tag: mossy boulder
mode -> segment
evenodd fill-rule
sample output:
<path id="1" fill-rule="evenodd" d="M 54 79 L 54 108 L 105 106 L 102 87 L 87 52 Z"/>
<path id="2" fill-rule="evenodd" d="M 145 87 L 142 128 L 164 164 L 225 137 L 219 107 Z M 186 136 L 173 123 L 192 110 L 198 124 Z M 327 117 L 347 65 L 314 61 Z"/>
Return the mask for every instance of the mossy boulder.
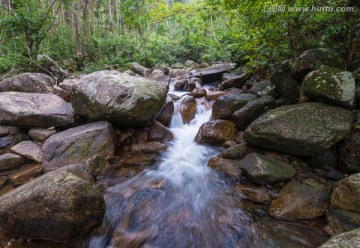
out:
<path id="1" fill-rule="evenodd" d="M 98 71 L 83 77 L 74 84 L 71 91 L 71 103 L 75 112 L 81 116 L 85 116 L 93 120 L 107 120 L 115 124 L 123 126 L 146 126 L 150 124 L 162 108 L 165 103 L 169 85 L 163 82 L 155 81 L 149 79 L 122 74 L 117 71 Z"/>
<path id="2" fill-rule="evenodd" d="M 351 133 L 352 121 L 353 119 L 352 112 L 338 107 L 330 106 L 320 103 L 306 103 L 304 104 L 290 105 L 271 110 L 267 112 L 250 124 L 244 133 L 244 139 L 249 145 L 265 149 L 273 150 L 297 156 L 314 156 L 326 150 L 331 147 L 339 141 L 344 139 Z"/>
<path id="3" fill-rule="evenodd" d="M 115 152 L 115 145 L 114 130 L 110 123 L 103 121 L 102 122 L 92 123 L 80 126 L 63 131 L 53 135 L 44 142 L 42 149 L 44 170 L 49 171 L 54 170 L 67 165 L 75 163 L 81 163 L 98 154 L 105 156 L 112 156 Z"/>
<path id="4" fill-rule="evenodd" d="M 304 79 L 301 86 L 301 94 L 305 96 L 331 105 L 349 108 L 353 107 L 355 99 L 355 81 L 353 76 L 351 72 L 345 71 L 335 68 L 326 67 L 322 67 L 317 70 L 310 72 Z"/>
<path id="5" fill-rule="evenodd" d="M 0 228 L 2 233 L 9 237 L 40 239 L 50 240 L 54 241 L 67 242 L 73 238 L 78 237 L 89 231 L 96 225 L 101 223 L 105 210 L 105 204 L 103 196 L 101 192 L 96 186 L 89 167 L 81 164 L 74 164 L 62 168 L 37 178 L 15 189 L 0 197 Z"/>
<path id="6" fill-rule="evenodd" d="M 340 56 L 332 50 L 321 48 L 316 49 L 311 49 L 304 52 L 298 57 L 292 59 L 286 60 L 276 68 L 269 80 L 275 85 L 280 97 L 284 99 L 288 103 L 294 102 L 299 96 L 299 91 L 300 85 L 304 77 L 310 72 L 317 69 L 322 65 L 330 67 L 339 68 L 343 67 Z"/>

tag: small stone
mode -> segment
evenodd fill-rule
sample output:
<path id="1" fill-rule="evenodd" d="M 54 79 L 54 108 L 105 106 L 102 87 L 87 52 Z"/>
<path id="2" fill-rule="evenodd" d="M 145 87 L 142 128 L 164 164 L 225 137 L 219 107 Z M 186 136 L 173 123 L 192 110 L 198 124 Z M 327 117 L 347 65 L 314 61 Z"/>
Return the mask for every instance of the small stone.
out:
<path id="1" fill-rule="evenodd" d="M 135 152 L 141 152 L 150 153 L 159 152 L 167 149 L 167 144 L 160 142 L 152 141 L 154 142 L 147 142 L 139 144 L 136 144 L 131 147 L 131 150 Z"/>
<path id="2" fill-rule="evenodd" d="M 232 159 L 239 160 L 243 158 L 244 158 L 246 150 L 247 150 L 247 145 L 243 143 L 244 144 L 237 144 L 228 148 L 225 150 L 221 152 L 220 157 L 228 159 Z"/>
<path id="3" fill-rule="evenodd" d="M 249 199 L 251 201 L 264 204 L 270 204 L 271 200 L 272 200 L 269 193 L 267 188 L 258 186 L 248 182 L 241 183 L 235 186 L 235 192 L 240 195 L 241 198 Z"/>
<path id="4" fill-rule="evenodd" d="M 249 179 L 256 183 L 260 185 L 271 184 L 285 181 L 293 177 L 296 173 L 296 169 L 290 165 L 284 162 L 259 154 L 255 153 L 251 153 L 241 160 L 241 169 L 244 170 Z"/>
<path id="5" fill-rule="evenodd" d="M 42 128 L 31 128 L 28 133 L 31 138 L 35 141 L 39 142 L 43 142 L 44 141 L 52 135 L 56 133 L 56 130 L 52 129 Z"/>
<path id="6" fill-rule="evenodd" d="M 171 131 L 160 123 L 159 122 L 155 122 L 149 129 L 149 133 L 148 140 L 151 141 L 169 141 L 173 139 L 173 135 Z"/>
<path id="7" fill-rule="evenodd" d="M 12 147 L 11 150 L 13 152 L 23 156 L 37 162 L 41 162 L 42 160 L 42 154 L 41 147 L 33 142 L 31 141 L 23 141 Z"/>
<path id="8" fill-rule="evenodd" d="M 6 153 L 1 155 L 0 156 L 0 172 L 2 171 L 13 170 L 19 168 L 25 161 L 24 157 L 21 156 L 16 154 L 10 153 Z"/>
<path id="9" fill-rule="evenodd" d="M 216 157 L 212 157 L 208 162 L 208 166 L 218 171 L 223 173 L 228 177 L 234 180 L 235 180 L 239 179 L 242 174 L 242 172 L 240 168 L 240 162 L 236 160 L 226 159 Z"/>
<path id="10" fill-rule="evenodd" d="M 233 140 L 237 132 L 235 127 L 235 123 L 225 120 L 214 120 L 216 121 L 211 121 L 203 124 L 200 128 L 195 138 L 195 141 L 200 144 L 220 145 L 225 142 L 231 140 Z"/>

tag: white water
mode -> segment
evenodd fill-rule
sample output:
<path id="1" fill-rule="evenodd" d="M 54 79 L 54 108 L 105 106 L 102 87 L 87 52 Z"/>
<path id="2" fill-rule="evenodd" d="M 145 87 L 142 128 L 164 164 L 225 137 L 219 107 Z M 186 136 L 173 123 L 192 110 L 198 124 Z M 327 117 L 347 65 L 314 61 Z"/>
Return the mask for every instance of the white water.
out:
<path id="1" fill-rule="evenodd" d="M 105 196 L 107 207 L 106 215 L 103 226 L 105 233 L 92 238 L 89 244 L 90 248 L 142 247 L 146 244 L 155 247 L 232 247 L 239 241 L 246 231 L 241 225 L 241 220 L 248 222 L 247 217 L 240 212 L 234 209 L 233 200 L 229 195 L 228 187 L 207 165 L 208 160 L 220 151 L 216 148 L 197 144 L 194 139 L 201 125 L 210 120 L 211 116 L 211 109 L 207 110 L 204 105 L 198 104 L 195 117 L 190 124 L 184 124 L 179 110 L 182 99 L 175 103 L 175 111 L 171 122 L 170 129 L 174 135 L 174 139 L 170 142 L 167 150 L 161 156 L 158 165 L 153 169 L 149 169 L 122 183 L 116 185 L 108 189 Z"/>

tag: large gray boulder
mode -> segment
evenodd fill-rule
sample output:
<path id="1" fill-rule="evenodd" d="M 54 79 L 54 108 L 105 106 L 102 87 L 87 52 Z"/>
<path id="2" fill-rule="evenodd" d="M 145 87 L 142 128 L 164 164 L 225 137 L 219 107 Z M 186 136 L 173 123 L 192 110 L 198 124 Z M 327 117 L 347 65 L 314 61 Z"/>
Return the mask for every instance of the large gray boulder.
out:
<path id="1" fill-rule="evenodd" d="M 83 234 L 89 231 L 96 225 L 101 223 L 105 210 L 105 203 L 102 194 L 96 187 L 89 167 L 79 164 L 74 164 L 44 175 L 30 182 L 19 187 L 0 197 L 0 231 L 8 237 L 13 237 L 39 239 L 45 239 L 55 241 L 62 241 L 66 242 L 73 238 Z"/>
<path id="2" fill-rule="evenodd" d="M 110 123 L 103 121 L 100 122 L 88 124 L 65 130 L 65 131 L 55 134 L 45 141 L 42 148 L 44 170 L 49 171 L 71 164 L 84 162 L 95 155 L 99 154 L 105 156 L 111 156 L 115 153 L 114 133 L 113 128 Z"/>
<path id="3" fill-rule="evenodd" d="M 53 87 L 56 83 L 54 79 L 46 74 L 38 73 L 25 73 L 0 81 L 0 92 L 15 91 L 15 92 L 38 93 L 53 93 Z"/>
<path id="4" fill-rule="evenodd" d="M 0 94 L 0 125 L 21 126 L 35 126 L 39 127 L 62 126 L 70 124 L 74 122 L 74 113 L 72 107 L 61 98 L 53 94 L 26 93 L 12 92 L 4 92 Z"/>
<path id="5" fill-rule="evenodd" d="M 281 65 L 279 65 L 270 77 L 270 81 L 275 85 L 277 90 L 281 97 L 288 103 L 293 102 L 299 97 L 299 93 L 300 85 L 304 77 L 310 72 L 317 69 L 322 65 L 330 67 L 338 68 L 342 68 L 341 58 L 338 54 L 331 50 L 322 48 L 317 49 L 311 49 L 304 52 L 298 57 L 284 61 Z"/>
<path id="6" fill-rule="evenodd" d="M 166 83 L 154 81 L 149 79 L 122 74 L 117 71 L 98 71 L 83 77 L 72 87 L 71 96 L 71 103 L 76 113 L 82 116 L 85 116 L 93 120 L 108 120 L 113 123 L 124 126 L 144 126 L 149 125 L 159 112 L 165 103 L 168 90 L 168 86 Z"/>
<path id="7" fill-rule="evenodd" d="M 302 97 L 308 97 L 331 105 L 349 108 L 353 107 L 355 100 L 355 80 L 351 72 L 345 71 L 336 68 L 322 67 L 317 70 L 310 72 L 304 79 L 301 85 L 301 91 Z"/>
<path id="8" fill-rule="evenodd" d="M 308 103 L 302 104 L 285 106 L 269 111 L 264 114 L 249 125 L 244 134 L 244 138 L 247 143 L 253 146 L 298 156 L 312 156 L 320 153 L 326 150 L 350 134 L 353 116 L 351 112 L 344 109 L 319 103 Z"/>
<path id="9" fill-rule="evenodd" d="M 284 162 L 259 154 L 255 153 L 250 153 L 245 158 L 240 161 L 240 168 L 245 172 L 249 179 L 257 184 L 262 185 L 271 184 L 279 182 L 285 181 L 293 177 L 296 173 L 296 169 L 290 165 Z"/>

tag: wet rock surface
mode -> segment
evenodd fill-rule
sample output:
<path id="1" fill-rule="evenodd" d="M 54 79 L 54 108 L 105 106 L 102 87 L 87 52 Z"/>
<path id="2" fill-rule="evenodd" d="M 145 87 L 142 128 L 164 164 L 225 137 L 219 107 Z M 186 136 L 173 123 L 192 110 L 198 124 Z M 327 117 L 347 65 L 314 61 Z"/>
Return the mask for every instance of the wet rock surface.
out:
<path id="1" fill-rule="evenodd" d="M 235 123 L 225 120 L 217 120 L 215 121 L 211 121 L 206 123 L 201 126 L 195 138 L 195 141 L 200 144 L 220 145 L 226 141 L 235 139 L 236 132 Z"/>
<path id="2" fill-rule="evenodd" d="M 208 163 L 208 166 L 218 171 L 219 172 L 223 173 L 228 177 L 234 180 L 238 180 L 243 173 L 240 167 L 240 162 L 236 160 L 228 159 L 214 157 L 210 159 Z"/>
<path id="3" fill-rule="evenodd" d="M 309 178 L 311 179 L 304 179 L 300 181 L 294 180 L 288 183 L 280 189 L 279 197 L 271 202 L 269 210 L 270 214 L 276 218 L 289 220 L 300 219 L 309 219 L 318 217 L 324 215 L 329 204 L 331 191 L 331 188 L 316 181 L 316 180 Z"/>

